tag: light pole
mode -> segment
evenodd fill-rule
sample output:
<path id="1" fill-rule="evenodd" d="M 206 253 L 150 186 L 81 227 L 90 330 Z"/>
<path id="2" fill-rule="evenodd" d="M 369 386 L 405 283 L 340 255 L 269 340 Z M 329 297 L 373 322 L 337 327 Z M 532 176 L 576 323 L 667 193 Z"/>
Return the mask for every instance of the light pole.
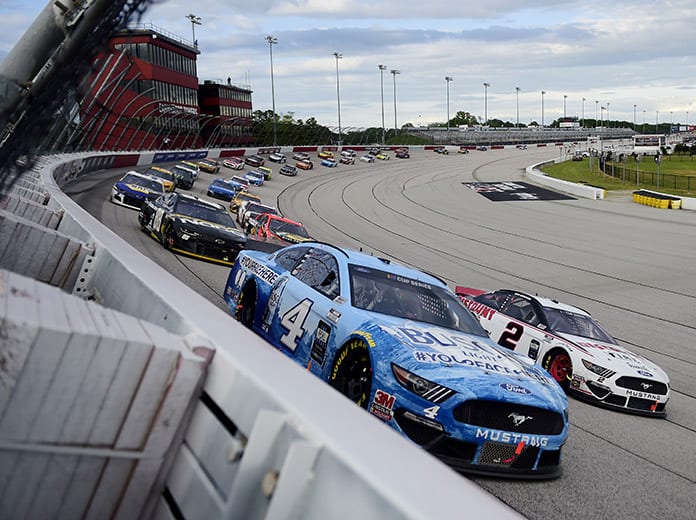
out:
<path id="1" fill-rule="evenodd" d="M 484 123 L 487 127 L 488 125 L 487 104 L 487 90 L 489 86 L 490 88 L 490 83 L 485 82 L 483 83 L 484 89 Z"/>
<path id="2" fill-rule="evenodd" d="M 391 71 L 390 71 L 393 76 L 393 87 L 394 109 L 394 126 L 395 132 L 398 131 L 397 122 L 397 113 L 396 90 L 396 75 L 401 73 L 400 72 L 400 71 L 396 69 L 391 69 Z"/>
<path id="3" fill-rule="evenodd" d="M 519 95 L 520 87 L 515 87 L 516 91 L 516 127 L 518 128 L 520 127 L 519 122 Z"/>
<path id="4" fill-rule="evenodd" d="M 605 121 L 607 122 L 607 127 L 609 127 L 609 108 L 610 102 L 607 102 L 606 107 L 606 117 Z"/>
<path id="5" fill-rule="evenodd" d="M 659 125 L 658 121 L 659 115 L 659 110 L 656 110 L 656 117 L 655 122 L 656 120 L 655 127 L 656 125 L 655 133 L 658 133 L 659 129 L 658 131 Z"/>
<path id="6" fill-rule="evenodd" d="M 645 131 L 645 123 L 646 111 L 647 110 L 643 109 L 643 117 L 642 132 L 644 135 Z"/>
<path id="7" fill-rule="evenodd" d="M 542 127 L 543 129 L 545 125 L 544 122 L 544 96 L 546 93 L 546 91 L 542 90 L 541 93 L 541 115 Z"/>
<path id="8" fill-rule="evenodd" d="M 270 35 L 265 37 L 265 40 L 269 43 L 270 63 L 271 84 L 272 98 L 273 126 L 273 146 L 277 146 L 277 120 L 275 103 L 274 90 L 274 82 L 273 59 L 273 55 L 272 51 L 273 45 L 278 44 L 278 39 Z"/>
<path id="9" fill-rule="evenodd" d="M 582 118 L 581 127 L 584 128 L 585 110 L 585 103 L 586 99 L 584 96 L 582 99 Z"/>
<path id="10" fill-rule="evenodd" d="M 595 100 L 596 107 L 595 120 L 595 128 L 597 128 L 597 125 L 599 121 L 598 118 L 598 100 Z"/>
<path id="11" fill-rule="evenodd" d="M 448 135 L 449 137 L 450 125 L 450 114 L 449 93 L 449 84 L 453 79 L 452 77 L 448 76 L 445 77 L 446 85 L 447 115 L 447 127 Z"/>
<path id="12" fill-rule="evenodd" d="M 564 95 L 563 98 L 563 115 L 565 121 L 566 115 L 566 105 L 567 95 Z"/>
<path id="13" fill-rule="evenodd" d="M 332 54 L 335 56 L 336 64 L 336 75 L 337 95 L 338 117 L 338 144 L 341 145 L 341 122 L 340 99 L 339 76 L 339 60 L 343 58 L 343 54 L 336 52 Z"/>
<path id="14" fill-rule="evenodd" d="M 635 103 L 633 106 L 633 129 L 635 132 L 636 122 L 636 110 L 637 106 Z"/>
<path id="15" fill-rule="evenodd" d="M 195 37 L 195 25 L 202 25 L 202 18 L 194 14 L 191 13 L 185 16 L 191 22 L 192 26 L 192 39 L 194 46 L 194 47 L 198 47 L 198 43 Z"/>
<path id="16" fill-rule="evenodd" d="M 382 144 L 385 144 L 385 120 L 384 103 L 383 80 L 383 71 L 388 68 L 384 65 L 380 64 L 378 66 L 380 73 L 380 79 L 381 101 L 381 105 L 382 127 Z"/>

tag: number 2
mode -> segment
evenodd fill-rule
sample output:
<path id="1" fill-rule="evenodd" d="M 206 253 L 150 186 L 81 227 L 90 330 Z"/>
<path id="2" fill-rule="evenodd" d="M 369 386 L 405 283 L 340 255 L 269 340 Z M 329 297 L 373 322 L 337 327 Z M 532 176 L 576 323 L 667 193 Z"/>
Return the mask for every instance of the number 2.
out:
<path id="1" fill-rule="evenodd" d="M 514 322 L 509 322 L 498 340 L 498 344 L 513 351 L 516 348 L 517 344 L 521 338 L 524 331 L 524 327 Z"/>

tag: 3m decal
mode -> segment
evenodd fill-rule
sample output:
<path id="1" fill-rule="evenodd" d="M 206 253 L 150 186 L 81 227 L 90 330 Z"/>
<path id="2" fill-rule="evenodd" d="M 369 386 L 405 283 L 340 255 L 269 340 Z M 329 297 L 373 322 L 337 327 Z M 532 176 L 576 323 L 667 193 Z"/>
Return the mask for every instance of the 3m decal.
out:
<path id="1" fill-rule="evenodd" d="M 395 396 L 378 389 L 369 408 L 369 412 L 387 422 L 393 418 L 393 409 L 395 402 Z"/>
<path id="2" fill-rule="evenodd" d="M 285 347 L 294 352 L 297 347 L 297 343 L 301 338 L 305 331 L 305 322 L 314 303 L 308 299 L 304 299 L 285 313 L 282 317 L 280 322 L 287 332 L 278 339 Z"/>

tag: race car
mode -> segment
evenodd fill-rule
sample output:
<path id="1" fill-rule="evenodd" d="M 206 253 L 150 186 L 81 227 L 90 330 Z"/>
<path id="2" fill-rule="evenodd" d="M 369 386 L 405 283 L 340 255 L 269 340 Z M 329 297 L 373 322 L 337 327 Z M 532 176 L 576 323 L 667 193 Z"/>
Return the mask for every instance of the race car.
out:
<path id="1" fill-rule="evenodd" d="M 224 206 L 195 196 L 173 192 L 164 195 L 143 205 L 138 215 L 139 224 L 142 230 L 161 242 L 164 247 L 178 253 L 224 265 L 232 265 L 240 250 L 246 246 L 246 235 L 237 226 Z"/>
<path id="2" fill-rule="evenodd" d="M 360 161 L 370 163 L 374 163 L 375 161 L 375 156 L 371 154 L 364 154 L 360 159 Z"/>
<path id="3" fill-rule="evenodd" d="M 210 158 L 206 158 L 198 161 L 197 164 L 201 170 L 205 171 L 209 173 L 218 173 L 220 169 L 220 165 L 218 161 L 214 159 Z"/>
<path id="4" fill-rule="evenodd" d="M 261 198 L 257 195 L 251 193 L 247 191 L 240 191 L 230 200 L 230 212 L 237 214 L 240 206 L 244 201 L 251 200 L 256 202 L 261 203 Z"/>
<path id="5" fill-rule="evenodd" d="M 227 201 L 231 201 L 239 191 L 243 189 L 242 185 L 234 181 L 227 179 L 222 179 L 218 178 L 213 180 L 209 185 L 207 189 L 207 195 L 216 198 Z"/>
<path id="6" fill-rule="evenodd" d="M 332 158 L 325 158 L 321 160 L 321 164 L 322 166 L 331 167 L 329 168 L 337 167 L 337 163 L 338 164 L 336 160 Z"/>
<path id="7" fill-rule="evenodd" d="M 254 170 L 250 170 L 243 175 L 243 178 L 247 180 L 250 185 L 258 186 L 262 186 L 264 182 L 264 176 L 263 172 L 258 171 Z"/>
<path id="8" fill-rule="evenodd" d="M 353 156 L 344 156 L 342 155 L 339 162 L 343 164 L 346 164 L 351 165 L 355 164 L 355 157 Z"/>
<path id="9" fill-rule="evenodd" d="M 146 200 L 156 199 L 166 192 L 163 183 L 157 178 L 134 171 L 130 171 L 121 177 L 112 187 L 109 199 L 113 203 L 133 209 L 139 209 Z"/>
<path id="10" fill-rule="evenodd" d="M 296 162 L 295 166 L 300 169 L 307 170 L 313 169 L 313 162 L 310 160 L 300 160 Z"/>
<path id="11" fill-rule="evenodd" d="M 191 168 L 177 164 L 172 167 L 171 170 L 174 176 L 177 189 L 178 188 L 187 189 L 191 189 L 196 179 L 194 172 Z"/>
<path id="12" fill-rule="evenodd" d="M 318 154 L 318 158 L 322 159 L 326 159 L 328 158 L 333 159 L 334 157 L 334 153 L 331 151 L 320 151 Z"/>
<path id="13" fill-rule="evenodd" d="M 310 156 L 308 153 L 304 152 L 297 152 L 293 154 L 293 159 L 297 161 L 303 161 L 310 160 Z"/>
<path id="14" fill-rule="evenodd" d="M 312 240 L 304 225 L 303 224 L 281 216 L 268 213 L 263 213 L 257 216 L 253 221 L 249 236 L 255 240 L 278 244 L 283 246 Z"/>
<path id="15" fill-rule="evenodd" d="M 406 148 L 401 148 L 397 150 L 396 150 L 395 154 L 396 158 L 406 159 L 410 158 L 410 154 L 408 149 Z"/>
<path id="16" fill-rule="evenodd" d="M 666 416 L 666 405 L 670 396 L 670 381 L 664 371 L 651 361 L 623 347 L 585 310 L 551 299 L 511 290 L 497 290 L 489 292 L 457 286 L 456 292 L 466 306 L 476 315 L 493 340 L 500 345 L 530 358 L 542 366 L 566 390 L 574 396 L 605 407 L 635 414 L 662 417 Z"/>
<path id="17" fill-rule="evenodd" d="M 244 159 L 237 157 L 231 157 L 222 161 L 223 166 L 231 169 L 240 170 L 244 168 L 245 164 Z"/>
<path id="18" fill-rule="evenodd" d="M 262 173 L 264 180 L 268 180 L 272 178 L 273 173 L 272 169 L 265 166 L 261 166 L 255 169 L 255 171 Z"/>
<path id="19" fill-rule="evenodd" d="M 278 152 L 270 155 L 269 156 L 269 160 L 273 162 L 280 163 L 285 163 L 287 159 L 287 157 L 282 153 Z"/>
<path id="20" fill-rule="evenodd" d="M 375 157 L 380 160 L 388 160 L 390 159 L 390 155 L 388 153 L 384 152 L 379 152 Z"/>
<path id="21" fill-rule="evenodd" d="M 321 243 L 309 242 L 288 246 L 271 253 L 249 250 L 241 252 L 231 271 L 223 293 L 230 314 L 288 356 L 375 416 L 460 472 L 524 478 L 553 478 L 561 474 L 561 449 L 568 435 L 567 398 L 558 384 L 545 371 L 528 359 L 497 346 L 441 279 L 382 258 Z"/>
<path id="22" fill-rule="evenodd" d="M 297 174 L 297 167 L 292 165 L 286 164 L 285 164 L 279 169 L 279 173 L 286 176 L 296 176 Z"/>
<path id="23" fill-rule="evenodd" d="M 165 189 L 165 191 L 170 192 L 174 190 L 175 188 L 176 181 L 172 172 L 168 169 L 157 166 L 152 166 L 146 170 L 145 173 L 147 175 L 158 178 L 163 185 Z"/>
<path id="24" fill-rule="evenodd" d="M 256 226 L 256 218 L 260 215 L 264 213 L 280 215 L 280 211 L 274 206 L 272 206 L 255 201 L 251 200 L 242 202 L 237 212 L 237 221 L 243 230 L 248 233 Z"/>

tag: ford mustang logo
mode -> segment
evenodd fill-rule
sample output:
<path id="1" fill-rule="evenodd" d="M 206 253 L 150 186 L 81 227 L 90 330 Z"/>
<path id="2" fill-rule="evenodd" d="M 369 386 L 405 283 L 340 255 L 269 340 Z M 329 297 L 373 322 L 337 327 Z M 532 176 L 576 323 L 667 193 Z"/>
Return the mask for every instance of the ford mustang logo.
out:
<path id="1" fill-rule="evenodd" d="M 518 427 L 528 420 L 532 420 L 533 418 L 532 416 L 528 416 L 514 412 L 513 412 L 508 415 L 508 418 L 512 420 L 513 426 Z"/>
<path id="2" fill-rule="evenodd" d="M 652 387 L 653 385 L 648 383 L 642 382 L 641 385 L 642 389 L 646 391 Z"/>
<path id="3" fill-rule="evenodd" d="M 510 383 L 502 383 L 498 386 L 504 390 L 515 393 L 519 394 L 528 395 L 532 392 L 523 387 Z"/>

